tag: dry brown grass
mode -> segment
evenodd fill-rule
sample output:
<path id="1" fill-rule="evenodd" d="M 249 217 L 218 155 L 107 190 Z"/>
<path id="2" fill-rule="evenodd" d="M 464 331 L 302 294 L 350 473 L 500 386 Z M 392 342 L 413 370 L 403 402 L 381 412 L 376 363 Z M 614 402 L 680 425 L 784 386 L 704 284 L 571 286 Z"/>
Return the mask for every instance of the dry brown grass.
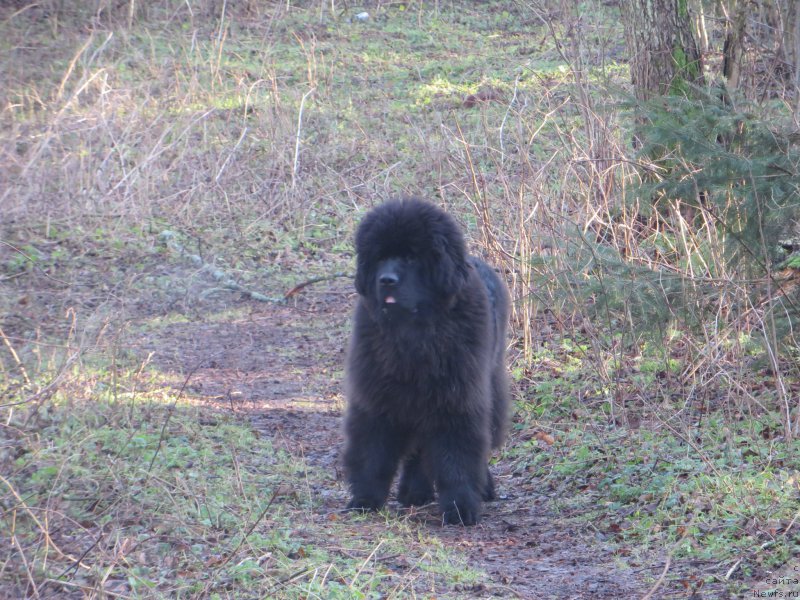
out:
<path id="1" fill-rule="evenodd" d="M 107 235 L 124 238 L 132 231 L 168 226 L 204 237 L 225 230 L 247 241 L 287 236 L 333 247 L 351 230 L 354 218 L 364 207 L 395 194 L 423 194 L 475 219 L 474 237 L 491 257 L 504 263 L 516 293 L 515 313 L 524 364 L 532 359 L 542 307 L 556 315 L 555 328 L 576 327 L 591 340 L 596 358 L 610 352 L 606 335 L 610 329 L 637 337 L 640 322 L 597 323 L 576 291 L 541 285 L 541 281 L 582 278 L 572 262 L 576 252 L 591 260 L 580 238 L 608 246 L 631 264 L 684 276 L 687 282 L 705 283 L 714 273 L 718 305 L 704 310 L 718 316 L 697 342 L 693 338 L 682 346 L 692 387 L 701 389 L 743 363 L 747 349 L 737 342 L 767 324 L 760 306 L 738 309 L 749 301 L 746 286 L 727 267 L 712 214 L 691 214 L 692 224 L 679 206 L 662 215 L 645 212 L 635 197 L 641 172 L 657 177 L 660 166 L 635 160 L 605 84 L 621 82 L 614 72 L 599 69 L 605 42 L 589 41 L 595 31 L 614 32 L 611 22 L 577 26 L 567 11 L 557 18 L 538 4 L 525 4 L 519 16 L 541 24 L 552 54 L 567 69 L 547 76 L 523 68 L 513 84 L 486 86 L 492 101 L 458 105 L 452 91 L 433 96 L 429 109 L 403 114 L 391 106 L 393 92 L 405 83 L 385 78 L 380 86 L 381 61 L 345 64 L 333 39 L 363 34 L 348 24 L 338 31 L 307 24 L 331 19 L 331 7 L 322 2 L 267 6 L 256 3 L 128 4 L 123 7 L 100 6 L 94 15 L 49 4 L 4 14 L 4 29 L 13 58 L 4 65 L 3 130 L 2 204 L 6 223 L 44 222 L 74 231 L 102 227 Z M 767 336 L 773 371 L 782 372 L 775 341 Z M 667 256 L 654 250 L 654 240 L 677 240 Z M 597 359 L 599 372 L 609 379 L 604 359 Z M 420 4 L 417 21 L 428 17 Z M 792 409 L 784 391 L 780 403 Z"/>

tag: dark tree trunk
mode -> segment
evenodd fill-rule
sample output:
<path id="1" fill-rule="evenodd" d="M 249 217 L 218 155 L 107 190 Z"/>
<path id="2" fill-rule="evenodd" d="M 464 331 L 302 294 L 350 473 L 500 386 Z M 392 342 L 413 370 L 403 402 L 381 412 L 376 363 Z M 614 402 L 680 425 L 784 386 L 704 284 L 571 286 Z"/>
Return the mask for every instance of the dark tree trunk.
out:
<path id="1" fill-rule="evenodd" d="M 723 72 L 728 90 L 732 91 L 739 87 L 744 46 L 744 39 L 746 28 L 746 22 L 748 8 L 744 0 L 733 0 L 728 3 L 726 14 L 725 33 L 725 40 L 723 50 Z"/>
<path id="2" fill-rule="evenodd" d="M 788 64 L 795 96 L 795 118 L 800 117 L 800 2 L 796 0 L 785 0 L 785 2 L 780 2 L 781 26 L 783 55 Z"/>
<path id="3" fill-rule="evenodd" d="M 688 6 L 689 0 L 621 0 L 621 9 L 630 60 L 631 77 L 636 97 L 642 101 L 658 95 L 673 94 L 688 94 L 690 84 L 703 84 L 702 58 L 693 32 L 692 21 Z"/>

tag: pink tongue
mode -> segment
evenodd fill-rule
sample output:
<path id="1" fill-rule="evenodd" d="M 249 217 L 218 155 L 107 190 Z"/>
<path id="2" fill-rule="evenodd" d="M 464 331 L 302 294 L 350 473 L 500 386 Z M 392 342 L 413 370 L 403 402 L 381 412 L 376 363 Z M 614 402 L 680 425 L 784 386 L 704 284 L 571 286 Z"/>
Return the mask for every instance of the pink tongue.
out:
<path id="1" fill-rule="evenodd" d="M 388 304 L 392 304 L 396 303 L 396 301 L 394 297 L 392 296 L 387 296 L 385 299 L 385 303 Z"/>

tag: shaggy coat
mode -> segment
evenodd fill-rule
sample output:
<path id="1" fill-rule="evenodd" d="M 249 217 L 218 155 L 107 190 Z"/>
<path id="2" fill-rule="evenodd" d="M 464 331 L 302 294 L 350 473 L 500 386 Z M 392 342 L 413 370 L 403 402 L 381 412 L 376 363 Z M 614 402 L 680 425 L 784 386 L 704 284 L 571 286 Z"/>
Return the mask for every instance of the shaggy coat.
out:
<path id="1" fill-rule="evenodd" d="M 399 464 L 403 463 L 397 497 L 402 505 L 423 505 L 433 500 L 436 489 L 444 522 L 471 525 L 479 520 L 482 500 L 494 499 L 494 485 L 488 469 L 489 452 L 503 443 L 508 419 L 509 397 L 505 359 L 505 340 L 509 306 L 508 289 L 491 267 L 466 253 L 464 238 L 454 219 L 434 205 L 417 199 L 387 202 L 367 213 L 356 233 L 357 269 L 355 285 L 358 295 L 347 365 L 347 396 L 345 465 L 352 496 L 348 508 L 374 511 L 384 505 Z"/>

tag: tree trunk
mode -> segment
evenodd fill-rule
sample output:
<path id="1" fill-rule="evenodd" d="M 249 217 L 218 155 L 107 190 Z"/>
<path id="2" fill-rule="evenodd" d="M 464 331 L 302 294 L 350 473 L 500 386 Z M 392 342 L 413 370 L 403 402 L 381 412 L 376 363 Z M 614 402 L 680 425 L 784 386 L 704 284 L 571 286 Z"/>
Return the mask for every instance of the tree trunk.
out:
<path id="1" fill-rule="evenodd" d="M 782 12 L 784 16 L 783 21 L 783 43 L 784 53 L 792 74 L 792 81 L 794 89 L 795 107 L 795 118 L 800 117 L 800 6 L 797 0 L 788 0 Z"/>
<path id="2" fill-rule="evenodd" d="M 723 50 L 723 74 L 726 79 L 726 84 L 729 91 L 733 91 L 739 87 L 746 26 L 746 20 L 748 7 L 745 0 L 731 0 L 727 7 L 723 6 L 726 18 L 725 27 L 725 40 Z"/>
<path id="3" fill-rule="evenodd" d="M 688 5 L 689 0 L 621 0 L 621 10 L 630 59 L 631 76 L 636 97 L 643 101 L 658 95 L 689 93 L 689 84 L 703 84 L 702 58 L 693 32 L 692 21 Z"/>

